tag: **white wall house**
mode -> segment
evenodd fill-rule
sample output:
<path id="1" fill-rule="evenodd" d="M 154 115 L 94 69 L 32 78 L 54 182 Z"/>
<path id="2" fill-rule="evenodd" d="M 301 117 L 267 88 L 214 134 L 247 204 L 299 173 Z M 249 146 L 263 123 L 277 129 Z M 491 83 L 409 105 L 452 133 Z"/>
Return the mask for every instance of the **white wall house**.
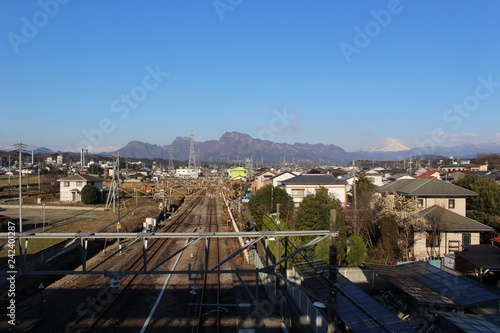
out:
<path id="1" fill-rule="evenodd" d="M 475 245 L 480 243 L 480 232 L 492 231 L 493 229 L 479 222 L 466 217 L 466 198 L 478 196 L 477 193 L 453 184 L 434 178 L 418 178 L 414 179 L 399 179 L 374 190 L 383 196 L 399 194 L 415 199 L 416 208 L 421 209 L 420 213 L 428 222 L 428 230 L 415 233 L 412 256 L 417 259 L 441 258 L 445 255 L 459 251 L 466 245 Z"/>
<path id="2" fill-rule="evenodd" d="M 367 179 L 371 181 L 374 185 L 379 186 L 380 186 L 384 185 L 383 178 L 383 174 L 374 170 L 369 170 L 365 175 Z"/>
<path id="3" fill-rule="evenodd" d="M 271 179 L 273 187 L 275 187 L 282 186 L 282 182 L 289 179 L 296 177 L 297 175 L 291 172 L 287 171 L 286 171 L 277 175 Z"/>
<path id="4" fill-rule="evenodd" d="M 86 184 L 95 186 L 102 191 L 102 184 L 104 180 L 100 178 L 88 175 L 82 174 L 78 174 L 62 178 L 57 180 L 60 184 L 60 201 L 73 202 L 81 202 L 81 196 L 80 194 L 82 189 Z"/>
<path id="5" fill-rule="evenodd" d="M 435 205 L 421 211 L 421 215 L 427 219 L 432 229 L 428 231 L 419 233 L 415 235 L 413 252 L 416 259 L 422 259 L 441 258 L 446 254 L 451 254 L 457 251 L 463 250 L 463 246 L 474 245 L 480 244 L 480 232 L 484 232 L 493 231 L 493 228 L 437 205 Z"/>
<path id="6" fill-rule="evenodd" d="M 293 198 L 296 207 L 301 203 L 304 197 L 310 194 L 315 194 L 318 188 L 327 188 L 329 194 L 340 201 L 343 206 L 347 200 L 346 182 L 331 175 L 319 174 L 303 174 L 289 179 L 282 182 L 283 187 L 288 194 Z"/>

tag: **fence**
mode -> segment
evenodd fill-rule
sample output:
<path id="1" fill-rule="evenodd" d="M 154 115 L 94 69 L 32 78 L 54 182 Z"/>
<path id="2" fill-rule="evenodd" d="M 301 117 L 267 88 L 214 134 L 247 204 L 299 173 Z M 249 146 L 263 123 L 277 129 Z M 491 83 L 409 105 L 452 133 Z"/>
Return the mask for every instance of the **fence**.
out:
<path id="1" fill-rule="evenodd" d="M 287 290 L 294 300 L 296 304 L 304 315 L 306 319 L 309 323 L 312 331 L 316 333 L 324 332 L 326 333 L 328 329 L 328 322 L 326 317 L 326 313 L 322 310 L 318 309 L 308 297 L 297 286 L 287 285 Z"/>

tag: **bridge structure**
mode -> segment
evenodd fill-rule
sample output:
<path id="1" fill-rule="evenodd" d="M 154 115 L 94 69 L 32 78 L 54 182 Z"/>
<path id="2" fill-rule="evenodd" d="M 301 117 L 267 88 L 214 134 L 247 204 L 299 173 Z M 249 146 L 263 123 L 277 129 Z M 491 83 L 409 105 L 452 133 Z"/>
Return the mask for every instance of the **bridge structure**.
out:
<path id="1" fill-rule="evenodd" d="M 309 231 L 267 231 L 233 232 L 176 232 L 172 233 L 166 232 L 110 233 L 0 233 L 0 239 L 15 240 L 19 245 L 20 253 L 18 257 L 21 261 L 20 270 L 6 270 L 0 271 L 0 275 L 14 274 L 35 275 L 110 275 L 149 274 L 203 274 L 236 273 L 254 272 L 261 273 L 275 273 L 276 268 L 288 260 L 304 251 L 311 246 L 328 237 L 332 238 L 338 236 L 338 231 L 320 230 L 311 230 Z M 105 239 L 130 240 L 129 244 L 137 242 L 142 242 L 142 255 L 144 263 L 142 270 L 129 271 L 87 270 L 87 249 L 89 241 Z M 210 238 L 244 238 L 250 240 L 219 263 L 214 267 L 203 270 L 160 270 L 157 268 L 190 246 L 201 241 L 208 243 Z M 71 239 L 79 241 L 82 270 L 27 270 L 25 264 L 28 253 L 29 241 L 38 239 Z M 239 270 L 217 270 L 219 267 L 261 240 L 264 240 L 266 257 L 265 266 L 259 269 L 245 271 Z M 186 239 L 186 244 L 154 267 L 148 267 L 148 241 L 157 238 Z M 298 236 L 315 237 L 310 241 L 283 258 L 277 257 L 274 263 L 270 263 L 268 247 L 270 240 L 279 237 L 295 237 Z"/>

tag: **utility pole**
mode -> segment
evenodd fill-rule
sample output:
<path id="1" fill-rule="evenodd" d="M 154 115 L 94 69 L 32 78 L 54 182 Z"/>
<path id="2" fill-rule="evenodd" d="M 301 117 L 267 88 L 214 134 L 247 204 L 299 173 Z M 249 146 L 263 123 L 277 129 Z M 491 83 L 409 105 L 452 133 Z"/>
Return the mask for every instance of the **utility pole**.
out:
<path id="1" fill-rule="evenodd" d="M 11 158 L 9 153 L 9 165 L 8 182 L 8 196 L 10 199 L 11 183 Z"/>
<path id="2" fill-rule="evenodd" d="M 22 155 L 23 145 L 20 141 L 17 145 L 19 149 L 19 230 L 20 234 L 23 230 L 22 226 L 22 194 Z"/>
<path id="3" fill-rule="evenodd" d="M 353 169 L 352 167 L 353 173 L 353 195 L 354 209 L 357 210 L 357 206 L 356 189 L 356 173 L 355 160 L 353 160 Z"/>
<path id="4" fill-rule="evenodd" d="M 41 172 L 40 167 L 40 162 L 38 161 L 37 169 L 38 173 L 38 191 L 40 194 L 41 190 L 41 183 L 40 170 Z"/>
<path id="5" fill-rule="evenodd" d="M 327 308 L 328 323 L 328 327 L 327 332 L 332 333 L 336 331 L 337 303 L 336 291 L 335 287 L 337 283 L 337 258 L 338 244 L 336 236 L 330 235 L 329 257 L 329 261 L 328 278 L 331 284 L 330 300 L 329 305 Z M 336 219 L 337 213 L 333 208 L 330 212 L 330 232 L 332 233 L 337 231 Z"/>

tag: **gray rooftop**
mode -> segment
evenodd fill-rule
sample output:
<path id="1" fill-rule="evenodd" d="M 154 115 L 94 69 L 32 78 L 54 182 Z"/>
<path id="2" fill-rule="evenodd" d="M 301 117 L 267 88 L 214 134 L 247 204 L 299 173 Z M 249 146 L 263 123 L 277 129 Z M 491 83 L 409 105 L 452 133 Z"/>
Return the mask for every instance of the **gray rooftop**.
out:
<path id="1" fill-rule="evenodd" d="M 74 175 L 58 179 L 56 180 L 59 181 L 89 181 L 100 182 L 104 182 L 104 179 L 103 179 L 93 176 L 85 174 L 76 174 Z"/>
<path id="2" fill-rule="evenodd" d="M 385 193 L 396 193 L 407 196 L 430 197 L 458 197 L 479 196 L 476 192 L 464 188 L 450 183 L 445 182 L 435 178 L 417 178 L 415 179 L 400 179 L 375 189 L 376 192 Z"/>
<path id="3" fill-rule="evenodd" d="M 281 183 L 284 185 L 298 184 L 302 184 L 306 185 L 308 184 L 315 185 L 319 185 L 340 184 L 344 184 L 346 182 L 331 175 L 321 174 L 304 174 L 286 180 Z"/>
<path id="4" fill-rule="evenodd" d="M 489 244 L 480 244 L 478 245 L 469 245 L 462 247 L 465 249 L 462 251 L 456 252 L 456 256 L 464 259 L 476 266 L 485 269 L 500 269 L 500 248 Z"/>
<path id="5" fill-rule="evenodd" d="M 395 286 L 395 287 L 416 299 L 419 303 L 423 304 L 432 305 L 430 304 L 462 308 L 472 307 L 491 302 L 498 302 L 500 299 L 500 295 L 478 285 L 464 277 L 451 274 L 422 261 L 415 262 L 393 266 L 388 266 L 377 264 L 365 263 L 366 266 Z"/>
<path id="6" fill-rule="evenodd" d="M 437 205 L 434 205 L 421 211 L 420 214 L 430 222 L 433 227 L 437 227 L 448 232 L 481 232 L 494 231 L 493 228 L 474 220 Z"/>

